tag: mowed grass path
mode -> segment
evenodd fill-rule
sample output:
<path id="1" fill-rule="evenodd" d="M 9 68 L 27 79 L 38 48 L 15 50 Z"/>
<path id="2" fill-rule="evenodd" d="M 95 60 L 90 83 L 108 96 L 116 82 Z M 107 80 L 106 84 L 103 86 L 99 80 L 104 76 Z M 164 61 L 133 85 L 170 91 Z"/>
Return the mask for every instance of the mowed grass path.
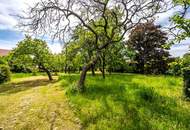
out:
<path id="1" fill-rule="evenodd" d="M 83 129 L 92 130 L 190 130 L 190 102 L 184 100 L 182 96 L 183 83 L 182 78 L 178 77 L 164 76 L 151 76 L 131 74 L 114 74 L 112 75 L 108 75 L 104 81 L 100 75 L 93 77 L 88 75 L 86 83 L 87 88 L 85 93 L 79 94 L 72 90 L 76 83 L 79 77 L 78 75 L 71 75 L 73 76 L 63 75 L 62 78 L 62 86 L 68 89 L 66 94 L 74 106 L 75 110 L 75 114 L 81 119 L 82 123 Z"/>
<path id="2" fill-rule="evenodd" d="M 21 76 L 23 75 L 15 75 L 12 77 L 27 77 L 25 78 L 14 78 L 14 80 L 6 84 L 0 85 L 0 128 L 3 128 L 5 130 L 75 130 L 80 129 L 80 123 L 79 119 L 75 117 L 72 111 L 68 101 L 65 96 L 64 91 L 60 86 L 59 82 L 55 80 L 51 82 L 48 81 L 47 76 L 40 76 L 32 77 L 29 75 Z M 53 77 L 56 79 L 58 77 Z"/>

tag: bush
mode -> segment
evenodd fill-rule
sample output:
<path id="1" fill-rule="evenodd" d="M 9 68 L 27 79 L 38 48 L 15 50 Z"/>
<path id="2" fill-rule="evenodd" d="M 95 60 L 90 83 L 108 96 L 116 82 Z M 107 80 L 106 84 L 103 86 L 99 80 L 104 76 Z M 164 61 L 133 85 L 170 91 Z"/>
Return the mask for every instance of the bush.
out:
<path id="1" fill-rule="evenodd" d="M 184 66 L 181 59 L 176 59 L 176 61 L 170 63 L 169 66 L 168 74 L 176 76 L 178 76 L 182 75 L 182 70 Z"/>
<path id="2" fill-rule="evenodd" d="M 10 73 L 11 75 L 10 68 L 6 65 L 0 65 L 0 83 L 6 82 L 10 80 Z"/>
<path id="3" fill-rule="evenodd" d="M 2 64 L 6 64 L 6 61 L 1 58 L 3 57 L 0 57 L 0 66 Z"/>

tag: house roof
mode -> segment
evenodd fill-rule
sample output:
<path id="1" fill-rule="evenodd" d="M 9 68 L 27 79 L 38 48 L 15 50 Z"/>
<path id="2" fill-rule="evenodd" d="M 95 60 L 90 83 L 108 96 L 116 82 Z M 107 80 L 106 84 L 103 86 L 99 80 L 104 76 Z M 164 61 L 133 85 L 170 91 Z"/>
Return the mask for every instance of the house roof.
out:
<path id="1" fill-rule="evenodd" d="M 11 50 L 1 49 L 0 50 L 0 56 L 7 56 L 10 51 Z"/>

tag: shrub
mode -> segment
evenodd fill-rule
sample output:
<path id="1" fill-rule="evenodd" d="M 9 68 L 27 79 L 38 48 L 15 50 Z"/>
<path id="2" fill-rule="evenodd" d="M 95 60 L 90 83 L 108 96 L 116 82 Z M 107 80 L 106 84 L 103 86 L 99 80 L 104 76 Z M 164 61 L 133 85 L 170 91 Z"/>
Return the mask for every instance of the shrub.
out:
<path id="1" fill-rule="evenodd" d="M 10 80 L 10 76 L 11 72 L 10 74 L 10 68 L 6 65 L 1 64 L 0 67 L 0 83 L 6 82 Z"/>
<path id="2" fill-rule="evenodd" d="M 182 71 L 183 65 L 180 60 L 173 62 L 169 64 L 169 68 L 168 73 L 175 76 L 178 76 L 182 74 Z"/>
<path id="3" fill-rule="evenodd" d="M 6 64 L 6 63 L 0 56 L 0 66 L 2 64 Z"/>

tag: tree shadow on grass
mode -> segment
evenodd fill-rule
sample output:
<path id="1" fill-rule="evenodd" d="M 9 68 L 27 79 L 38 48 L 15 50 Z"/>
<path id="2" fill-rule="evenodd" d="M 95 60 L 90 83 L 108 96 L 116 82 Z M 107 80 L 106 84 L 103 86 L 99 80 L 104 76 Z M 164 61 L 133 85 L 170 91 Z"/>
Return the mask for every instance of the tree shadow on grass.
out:
<path id="1" fill-rule="evenodd" d="M 0 94 L 11 94 L 16 93 L 18 92 L 27 90 L 33 88 L 41 86 L 44 86 L 55 83 L 56 82 L 57 82 L 56 80 L 50 81 L 47 79 L 34 79 L 32 80 L 26 80 L 16 83 L 8 83 L 0 85 Z"/>

